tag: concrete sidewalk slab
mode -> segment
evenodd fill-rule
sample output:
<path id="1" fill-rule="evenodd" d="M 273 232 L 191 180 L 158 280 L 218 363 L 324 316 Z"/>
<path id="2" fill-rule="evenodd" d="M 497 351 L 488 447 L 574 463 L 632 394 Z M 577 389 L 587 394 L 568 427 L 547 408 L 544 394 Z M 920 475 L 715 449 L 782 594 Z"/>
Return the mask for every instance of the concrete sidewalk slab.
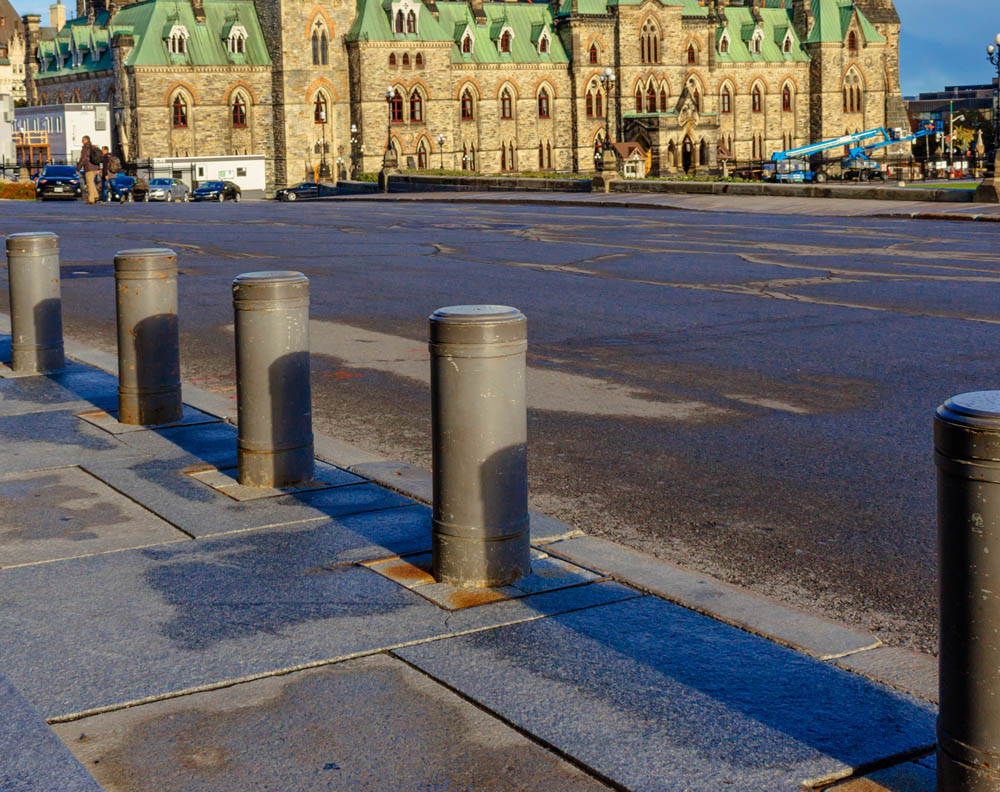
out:
<path id="1" fill-rule="evenodd" d="M 43 375 L 39 374 L 15 379 L 0 379 L 0 414 L 7 416 L 49 411 L 100 409 L 113 409 L 117 407 L 117 379 L 108 374 L 70 361 L 65 371 Z"/>
<path id="2" fill-rule="evenodd" d="M 177 426 L 219 422 L 220 418 L 182 404 L 182 416 L 180 420 L 160 425 L 147 425 L 125 424 L 118 422 L 118 409 L 102 410 L 98 409 L 88 410 L 78 413 L 79 418 L 114 435 L 138 431 L 169 428 Z"/>
<path id="3" fill-rule="evenodd" d="M 75 416 L 76 409 L 65 411 L 26 413 L 12 416 L 0 414 L 0 444 L 5 452 L 0 457 L 0 474 L 74 465 L 117 456 L 128 452 L 113 436 L 82 421 Z"/>
<path id="4" fill-rule="evenodd" d="M 155 703 L 55 726 L 55 730 L 108 791 L 125 792 L 233 792 L 237 790 L 279 790 L 283 792 L 424 790 L 595 792 L 609 788 L 395 658 L 378 655 Z"/>
<path id="5" fill-rule="evenodd" d="M 700 792 L 723 790 L 793 790 L 842 778 L 873 762 L 924 751 L 935 742 L 933 707 L 804 655 L 658 599 L 647 597 L 398 650 L 394 653 L 512 723 L 630 789 Z"/>
<path id="6" fill-rule="evenodd" d="M 0 674 L 0 790 L 6 792 L 101 792 L 101 787 L 75 758 L 46 723 L 9 682 Z"/>
<path id="7" fill-rule="evenodd" d="M 381 529 L 377 514 L 365 525 L 356 517 L 351 531 L 335 520 L 240 534 L 0 571 L 0 591 L 19 593 L 0 608 L 0 666 L 31 703 L 49 718 L 303 666 L 369 653 L 415 641 L 427 640 L 640 595 L 616 583 L 596 583 L 455 612 L 444 610 L 370 570 L 342 559 L 356 548 L 371 545 Z"/>
<path id="8" fill-rule="evenodd" d="M 0 477 L 0 567 L 45 562 L 189 539 L 184 534 L 78 467 L 65 467 L 30 473 L 8 474 Z"/>

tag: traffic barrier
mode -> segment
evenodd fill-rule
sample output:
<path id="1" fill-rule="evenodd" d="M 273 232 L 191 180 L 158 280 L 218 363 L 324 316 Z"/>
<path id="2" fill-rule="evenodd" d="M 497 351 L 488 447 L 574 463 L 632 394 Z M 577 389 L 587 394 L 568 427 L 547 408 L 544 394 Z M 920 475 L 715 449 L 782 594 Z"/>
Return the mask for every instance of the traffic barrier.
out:
<path id="1" fill-rule="evenodd" d="M 1000 663 L 1000 461 L 1000 391 L 964 393 L 951 398 L 938 408 L 934 421 L 935 459 L 938 470 L 938 536 L 940 591 L 939 705 L 937 771 L 939 792 L 998 792 L 1000 788 Z"/>
<path id="2" fill-rule="evenodd" d="M 8 235 L 6 241 L 11 319 L 12 349 L 11 369 L 21 373 L 42 373 L 62 369 L 65 365 L 62 330 L 59 260 L 59 237 L 52 232 L 25 232 Z"/>
<path id="3" fill-rule="evenodd" d="M 119 421 L 124 424 L 141 425 L 158 425 L 180 420 L 182 416 L 178 327 L 177 258 L 173 251 L 165 248 L 122 250 L 114 258 L 117 298 L 116 303 L 119 376 Z"/>
<path id="4" fill-rule="evenodd" d="M 527 502 L 527 454 L 525 385 L 526 317 L 514 307 L 488 305 L 444 307 L 429 317 L 429 343 L 431 358 L 432 444 L 433 466 L 432 573 L 438 581 L 465 587 L 503 586 L 517 580 L 530 572 L 529 520 Z"/>
<path id="5" fill-rule="evenodd" d="M 295 484 L 311 479 L 314 471 L 314 458 L 311 413 L 309 345 L 309 280 L 299 272 L 277 271 L 246 273 L 235 278 L 232 285 L 235 325 L 238 413 L 238 482 L 246 486 L 277 487 Z"/>

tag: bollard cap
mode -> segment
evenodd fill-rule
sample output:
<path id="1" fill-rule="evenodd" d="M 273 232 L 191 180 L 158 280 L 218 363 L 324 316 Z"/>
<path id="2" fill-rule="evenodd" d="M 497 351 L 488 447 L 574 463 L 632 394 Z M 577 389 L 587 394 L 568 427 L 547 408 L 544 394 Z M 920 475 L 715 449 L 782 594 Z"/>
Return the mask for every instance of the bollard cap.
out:
<path id="1" fill-rule="evenodd" d="M 293 271 L 261 271 L 241 274 L 232 281 L 233 302 L 290 300 L 308 299 L 309 280 L 304 274 Z"/>
<path id="2" fill-rule="evenodd" d="M 41 232 L 21 232 L 8 235 L 6 239 L 6 248 L 8 255 L 12 253 L 35 253 L 40 254 L 58 251 L 59 243 L 59 236 L 52 232 L 43 231 Z"/>
<path id="3" fill-rule="evenodd" d="M 960 394 L 947 399 L 935 412 L 935 447 L 943 455 L 956 459 L 1000 461 L 1000 391 L 981 391 Z"/>
<path id="4" fill-rule="evenodd" d="M 526 317 L 516 308 L 499 305 L 459 305 L 438 309 L 429 318 L 429 339 L 432 344 L 500 344 L 522 342 L 526 339 Z"/>
<path id="5" fill-rule="evenodd" d="M 146 248 L 119 251 L 114 258 L 114 264 L 116 272 L 143 272 L 169 270 L 177 270 L 177 256 L 174 251 L 166 248 Z"/>

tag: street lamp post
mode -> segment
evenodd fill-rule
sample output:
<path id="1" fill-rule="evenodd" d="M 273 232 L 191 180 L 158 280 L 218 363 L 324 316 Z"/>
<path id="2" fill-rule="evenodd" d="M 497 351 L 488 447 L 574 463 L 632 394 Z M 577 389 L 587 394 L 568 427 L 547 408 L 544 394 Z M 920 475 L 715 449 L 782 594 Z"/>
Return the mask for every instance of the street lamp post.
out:
<path id="1" fill-rule="evenodd" d="M 605 130 L 604 141 L 599 154 L 595 153 L 595 163 L 597 170 L 604 170 L 606 166 L 605 153 L 611 144 L 610 127 L 611 104 L 614 88 L 616 81 L 616 76 L 611 67 L 606 67 L 600 77 L 601 84 L 605 91 L 606 99 L 605 114 Z"/>
<path id="2" fill-rule="evenodd" d="M 392 103 L 394 96 L 394 92 L 391 86 L 388 86 L 384 94 L 387 104 L 388 115 L 387 124 L 387 138 L 386 147 L 383 160 L 383 169 L 387 170 L 397 168 L 397 163 L 394 150 L 392 146 Z"/>
<path id="3" fill-rule="evenodd" d="M 358 133 L 358 128 L 356 124 L 351 124 L 350 130 L 351 132 L 351 137 L 350 141 L 351 145 L 351 150 L 352 178 L 357 178 L 359 168 L 357 160 L 358 158 L 358 144 L 359 140 Z"/>
<path id="4" fill-rule="evenodd" d="M 994 92 L 993 115 L 993 127 L 994 133 L 991 150 L 987 163 L 987 173 L 982 183 L 977 189 L 974 200 L 978 202 L 985 202 L 1000 203 L 1000 190 L 997 186 L 995 180 L 997 173 L 996 161 L 1000 148 L 1000 32 L 987 47 L 987 57 L 990 63 L 997 67 L 998 84 Z"/>
<path id="5" fill-rule="evenodd" d="M 327 144 L 325 136 L 325 132 L 327 121 L 327 113 L 324 105 L 319 110 L 322 135 L 321 144 L 321 161 L 319 169 L 319 177 L 327 179 L 331 177 L 330 168 L 326 158 L 327 148 Z"/>
<path id="6" fill-rule="evenodd" d="M 441 162 L 441 167 L 442 171 L 444 170 L 443 159 L 444 150 L 443 150 L 446 137 L 443 133 L 439 133 L 436 138 L 436 142 L 438 143 Z"/>

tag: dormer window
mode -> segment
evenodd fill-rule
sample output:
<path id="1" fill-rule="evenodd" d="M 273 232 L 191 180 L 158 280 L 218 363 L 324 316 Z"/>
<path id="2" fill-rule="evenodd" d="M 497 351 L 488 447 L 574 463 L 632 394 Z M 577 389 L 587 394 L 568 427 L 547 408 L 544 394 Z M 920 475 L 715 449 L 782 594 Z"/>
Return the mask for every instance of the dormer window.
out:
<path id="1" fill-rule="evenodd" d="M 472 52 L 473 42 L 472 38 L 470 34 L 466 33 L 462 39 L 462 43 L 461 48 L 463 54 L 469 54 Z"/>
<path id="2" fill-rule="evenodd" d="M 186 43 L 189 34 L 185 27 L 179 24 L 173 26 L 168 34 L 167 41 L 169 52 L 176 55 L 183 55 L 187 52 Z"/>
<path id="3" fill-rule="evenodd" d="M 718 47 L 720 55 L 729 53 L 730 39 L 728 32 L 724 32 L 720 39 Z"/>
<path id="4" fill-rule="evenodd" d="M 547 31 L 543 31 L 539 37 L 537 45 L 539 54 L 545 54 L 549 53 L 550 45 L 550 39 Z"/>
<path id="5" fill-rule="evenodd" d="M 784 39 L 782 48 L 784 53 L 788 54 L 792 52 L 793 40 L 790 30 L 786 35 Z"/>
<path id="6" fill-rule="evenodd" d="M 750 52 L 753 54 L 761 54 L 761 50 L 763 38 L 763 32 L 758 28 L 753 35 L 750 42 Z"/>
<path id="7" fill-rule="evenodd" d="M 499 40 L 499 51 L 502 53 L 511 53 L 512 34 L 509 29 L 505 29 L 502 33 Z"/>
<path id="8" fill-rule="evenodd" d="M 848 38 L 848 48 L 849 52 L 856 54 L 858 50 L 858 41 L 856 32 L 850 31 Z"/>
<path id="9" fill-rule="evenodd" d="M 228 39 L 228 50 L 230 54 L 244 54 L 246 41 L 248 37 L 246 29 L 240 25 L 234 25 L 230 31 Z"/>
<path id="10" fill-rule="evenodd" d="M 419 34 L 419 7 L 414 0 L 393 0 L 391 7 L 391 11 L 393 22 L 393 29 L 396 34 Z"/>

